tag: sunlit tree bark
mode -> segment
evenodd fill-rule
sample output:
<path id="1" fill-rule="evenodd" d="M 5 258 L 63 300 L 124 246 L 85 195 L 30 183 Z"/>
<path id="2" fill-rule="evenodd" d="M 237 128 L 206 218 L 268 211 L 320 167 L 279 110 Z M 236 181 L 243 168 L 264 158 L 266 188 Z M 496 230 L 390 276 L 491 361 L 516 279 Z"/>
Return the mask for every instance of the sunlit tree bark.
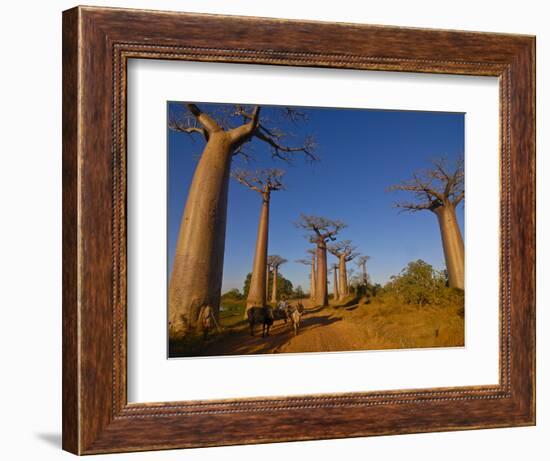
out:
<path id="1" fill-rule="evenodd" d="M 400 202 L 395 205 L 404 210 L 414 212 L 426 210 L 433 212 L 437 217 L 441 235 L 449 282 L 449 286 L 464 289 L 464 244 L 456 216 L 456 208 L 464 198 L 464 164 L 462 158 L 451 167 L 445 159 L 434 160 L 432 169 L 414 174 L 411 180 L 389 187 L 390 190 L 406 191 L 412 193 L 417 201 L 413 202 Z"/>

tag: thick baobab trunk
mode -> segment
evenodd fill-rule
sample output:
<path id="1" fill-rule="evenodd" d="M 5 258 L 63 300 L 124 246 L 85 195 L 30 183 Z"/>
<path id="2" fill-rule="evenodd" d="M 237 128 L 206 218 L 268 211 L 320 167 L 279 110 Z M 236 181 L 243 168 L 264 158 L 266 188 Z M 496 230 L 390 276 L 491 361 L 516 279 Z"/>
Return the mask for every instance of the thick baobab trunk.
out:
<path id="1" fill-rule="evenodd" d="M 263 307 L 266 305 L 267 295 L 266 275 L 267 269 L 268 237 L 269 215 L 269 193 L 262 197 L 262 206 L 260 216 L 255 253 L 253 268 L 247 301 L 246 310 L 252 307 Z"/>
<path id="2" fill-rule="evenodd" d="M 276 304 L 277 300 L 277 286 L 278 272 L 278 268 L 279 267 L 275 266 L 272 268 L 273 278 L 272 289 L 271 302 Z"/>
<path id="3" fill-rule="evenodd" d="M 169 309 L 169 333 L 171 338 L 181 337 L 188 331 L 196 327 L 200 308 L 209 305 L 217 318 L 219 314 L 225 239 L 228 190 L 232 150 L 231 142 L 227 133 L 220 131 L 211 134 L 196 168 L 188 195 L 180 227 L 169 287 L 168 301 Z"/>
<path id="4" fill-rule="evenodd" d="M 336 302 L 340 297 L 338 283 L 338 270 L 336 266 L 333 269 L 333 298 Z"/>
<path id="5" fill-rule="evenodd" d="M 310 299 L 313 303 L 316 299 L 316 256 L 314 252 L 312 255 L 311 267 L 310 282 Z"/>
<path id="6" fill-rule="evenodd" d="M 464 245 L 462 236 L 458 225 L 454 206 L 448 205 L 437 207 L 434 211 L 437 216 L 440 228 L 447 270 L 449 282 L 449 286 L 457 288 L 464 289 Z"/>
<path id="7" fill-rule="evenodd" d="M 317 266 L 316 303 L 321 306 L 328 306 L 327 269 L 326 244 L 318 244 L 316 252 L 317 260 Z"/>
<path id="8" fill-rule="evenodd" d="M 362 275 L 363 281 L 366 285 L 368 282 L 368 280 L 366 268 L 366 263 L 363 263 L 361 267 L 362 269 Z"/>
<path id="9" fill-rule="evenodd" d="M 346 255 L 342 255 L 338 258 L 339 260 L 339 289 L 340 299 L 342 299 L 349 295 L 349 291 L 347 274 L 346 261 Z"/>

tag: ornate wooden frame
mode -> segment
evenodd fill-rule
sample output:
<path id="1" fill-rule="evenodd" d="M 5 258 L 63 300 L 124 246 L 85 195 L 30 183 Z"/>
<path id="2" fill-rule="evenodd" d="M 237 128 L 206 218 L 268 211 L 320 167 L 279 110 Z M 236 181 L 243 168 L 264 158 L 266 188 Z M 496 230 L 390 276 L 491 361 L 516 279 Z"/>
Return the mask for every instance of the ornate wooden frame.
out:
<path id="1" fill-rule="evenodd" d="M 344 24 L 86 7 L 77 7 L 63 13 L 63 449 L 83 454 L 284 441 L 528 425 L 535 424 L 535 37 L 527 36 Z M 500 324 L 500 383 L 495 386 L 461 387 L 384 392 L 139 404 L 126 403 L 125 154 L 126 62 L 133 58 L 205 61 L 496 76 L 500 79 L 501 233 Z"/>

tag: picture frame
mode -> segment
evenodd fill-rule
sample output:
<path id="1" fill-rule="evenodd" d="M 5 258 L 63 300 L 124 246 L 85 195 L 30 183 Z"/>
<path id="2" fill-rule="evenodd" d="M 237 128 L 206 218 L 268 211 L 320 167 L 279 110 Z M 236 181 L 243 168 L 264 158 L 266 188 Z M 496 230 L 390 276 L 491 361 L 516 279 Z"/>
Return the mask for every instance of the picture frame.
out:
<path id="1" fill-rule="evenodd" d="M 76 454 L 88 454 L 348 437 L 535 425 L 535 38 L 531 36 L 269 19 L 91 7 L 77 7 L 63 12 L 63 449 Z M 500 103 L 500 260 L 499 381 L 496 385 L 268 397 L 145 403 L 127 403 L 126 173 L 127 60 L 141 59 L 215 62 L 499 77 Z"/>

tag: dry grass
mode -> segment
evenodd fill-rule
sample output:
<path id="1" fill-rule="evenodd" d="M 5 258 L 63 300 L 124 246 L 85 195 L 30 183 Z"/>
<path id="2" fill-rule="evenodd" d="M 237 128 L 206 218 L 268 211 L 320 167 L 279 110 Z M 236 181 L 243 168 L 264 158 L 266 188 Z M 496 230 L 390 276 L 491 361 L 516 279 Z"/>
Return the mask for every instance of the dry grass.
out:
<path id="1" fill-rule="evenodd" d="M 196 334 L 189 335 L 182 340 L 170 343 L 170 356 L 231 355 L 286 352 L 310 352 L 399 349 L 443 347 L 459 347 L 464 345 L 464 319 L 462 306 L 454 304 L 444 306 L 430 305 L 419 306 L 402 304 L 395 300 L 374 298 L 367 304 L 365 298 L 358 302 L 350 298 L 324 308 L 308 308 L 304 316 L 302 328 L 297 338 L 292 334 L 290 324 L 284 324 L 280 321 L 275 322 L 270 337 L 262 338 L 258 333 L 255 337 L 250 336 L 247 322 L 243 319 L 245 304 L 244 300 L 222 300 L 223 309 L 220 313 L 220 322 L 223 332 L 212 331 L 207 340 Z"/>
<path id="2" fill-rule="evenodd" d="M 237 326 L 241 326 L 245 325 L 244 315 L 246 304 L 246 300 L 242 299 L 224 299 L 221 301 L 220 316 L 220 324 L 222 328 L 229 328 Z"/>
<path id="3" fill-rule="evenodd" d="M 459 306 L 403 305 L 374 301 L 369 304 L 360 304 L 354 309 L 348 312 L 347 319 L 355 324 L 366 349 L 392 349 L 438 347 L 456 347 L 464 345 L 464 319 Z"/>

